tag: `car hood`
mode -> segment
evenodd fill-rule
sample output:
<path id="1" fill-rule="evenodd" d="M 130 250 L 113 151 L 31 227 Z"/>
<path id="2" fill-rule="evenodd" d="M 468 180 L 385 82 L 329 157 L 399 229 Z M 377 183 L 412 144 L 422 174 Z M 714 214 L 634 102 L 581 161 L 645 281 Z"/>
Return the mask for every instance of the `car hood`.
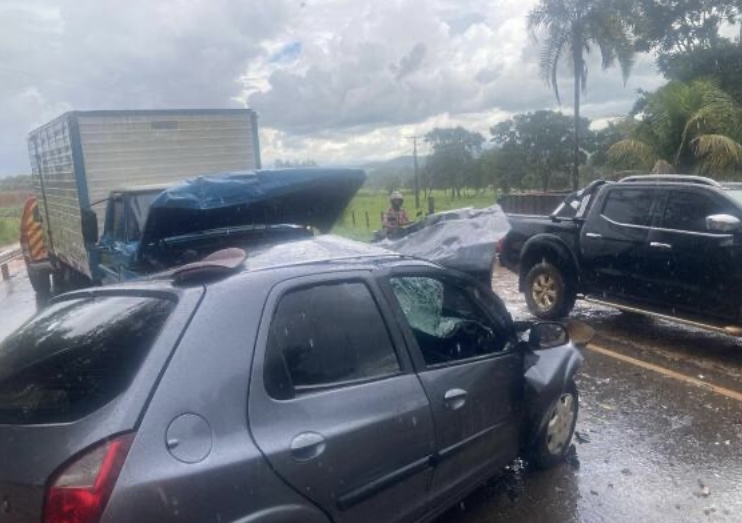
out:
<path id="1" fill-rule="evenodd" d="M 306 168 L 300 169 L 258 170 L 199 177 L 174 186 L 163 191 L 152 204 L 143 230 L 139 253 L 156 250 L 159 240 L 213 230 L 254 225 L 271 225 L 288 224 L 314 227 L 322 232 L 328 232 L 343 213 L 350 201 L 365 181 L 366 176 L 363 170 Z"/>
<path id="2" fill-rule="evenodd" d="M 429 260 L 444 266 L 461 271 L 487 282 L 491 282 L 496 253 L 496 243 L 506 235 L 510 228 L 507 216 L 497 204 L 485 209 L 474 209 L 470 208 L 448 211 L 431 215 L 399 232 L 399 236 L 378 241 L 377 245 L 393 251 Z"/>

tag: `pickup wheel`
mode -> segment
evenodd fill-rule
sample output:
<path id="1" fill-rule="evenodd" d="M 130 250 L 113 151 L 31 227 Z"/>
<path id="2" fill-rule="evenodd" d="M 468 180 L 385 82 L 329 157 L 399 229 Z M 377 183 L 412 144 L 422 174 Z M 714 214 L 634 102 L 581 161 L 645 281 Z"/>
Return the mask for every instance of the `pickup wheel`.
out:
<path id="1" fill-rule="evenodd" d="M 531 268 L 527 274 L 525 294 L 527 305 L 532 314 L 543 320 L 556 320 L 567 316 L 574 306 L 576 295 L 575 290 L 569 286 L 564 275 L 560 269 L 548 262 L 542 261 Z"/>

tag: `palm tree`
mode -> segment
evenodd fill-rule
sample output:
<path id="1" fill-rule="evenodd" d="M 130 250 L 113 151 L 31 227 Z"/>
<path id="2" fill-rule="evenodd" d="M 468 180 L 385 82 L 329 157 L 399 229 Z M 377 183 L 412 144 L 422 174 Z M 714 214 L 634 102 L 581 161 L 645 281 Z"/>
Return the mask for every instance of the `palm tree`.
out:
<path id="1" fill-rule="evenodd" d="M 643 105 L 641 120 L 635 127 L 632 138 L 619 141 L 609 149 L 608 156 L 615 161 L 661 174 L 690 172 L 697 171 L 703 173 L 717 172 L 742 165 L 742 106 L 710 80 L 696 80 L 689 83 L 675 81 L 646 96 Z"/>
<path id="2" fill-rule="evenodd" d="M 543 45 L 540 62 L 540 70 L 547 83 L 553 88 L 557 101 L 562 104 L 557 83 L 557 70 L 561 59 L 566 53 L 571 62 L 574 84 L 574 133 L 572 179 L 574 189 L 578 189 L 579 177 L 580 147 L 579 125 L 580 115 L 580 93 L 586 89 L 588 71 L 585 58 L 596 45 L 600 52 L 603 70 L 612 67 L 618 60 L 625 82 L 633 65 L 634 47 L 629 24 L 625 22 L 626 18 L 611 0 L 540 0 L 539 4 L 528 14 L 528 26 L 535 38 L 538 31 L 545 31 L 546 35 Z"/>

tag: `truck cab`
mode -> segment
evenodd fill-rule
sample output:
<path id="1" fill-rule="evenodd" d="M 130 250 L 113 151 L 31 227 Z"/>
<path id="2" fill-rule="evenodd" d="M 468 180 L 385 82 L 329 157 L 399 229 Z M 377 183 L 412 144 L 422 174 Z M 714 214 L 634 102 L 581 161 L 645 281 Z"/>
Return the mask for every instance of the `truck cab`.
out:
<path id="1" fill-rule="evenodd" d="M 120 189 L 112 191 L 106 202 L 105 216 L 103 233 L 97 245 L 99 277 L 102 284 L 111 284 L 136 278 L 140 272 L 137 268 L 136 254 L 152 203 L 169 185 L 147 185 Z"/>

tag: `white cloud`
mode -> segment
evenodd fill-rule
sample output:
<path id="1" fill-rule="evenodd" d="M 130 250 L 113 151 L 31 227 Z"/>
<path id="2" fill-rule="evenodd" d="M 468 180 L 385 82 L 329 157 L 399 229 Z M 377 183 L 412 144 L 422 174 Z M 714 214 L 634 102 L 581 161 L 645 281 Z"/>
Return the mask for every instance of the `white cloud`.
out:
<path id="1" fill-rule="evenodd" d="M 263 155 L 267 164 L 278 158 L 313 159 L 323 163 L 348 163 L 406 153 L 411 148 L 406 136 L 423 133 L 438 125 L 463 125 L 485 133 L 492 124 L 518 111 L 557 108 L 553 95 L 537 71 L 538 46 L 526 32 L 525 15 L 536 0 L 386 0 L 377 3 L 358 0 L 108 0 L 3 0 L 0 6 L 0 152 L 0 175 L 28 170 L 24 138 L 30 129 L 68 109 L 221 107 L 246 103 L 258 110 L 261 118 Z M 649 58 L 641 58 L 625 88 L 617 70 L 602 72 L 597 63 L 592 63 L 583 112 L 588 118 L 603 119 L 619 115 L 631 108 L 637 88 L 653 89 L 662 82 Z M 559 82 L 565 98 L 563 109 L 570 112 L 570 82 L 567 70 Z"/>

